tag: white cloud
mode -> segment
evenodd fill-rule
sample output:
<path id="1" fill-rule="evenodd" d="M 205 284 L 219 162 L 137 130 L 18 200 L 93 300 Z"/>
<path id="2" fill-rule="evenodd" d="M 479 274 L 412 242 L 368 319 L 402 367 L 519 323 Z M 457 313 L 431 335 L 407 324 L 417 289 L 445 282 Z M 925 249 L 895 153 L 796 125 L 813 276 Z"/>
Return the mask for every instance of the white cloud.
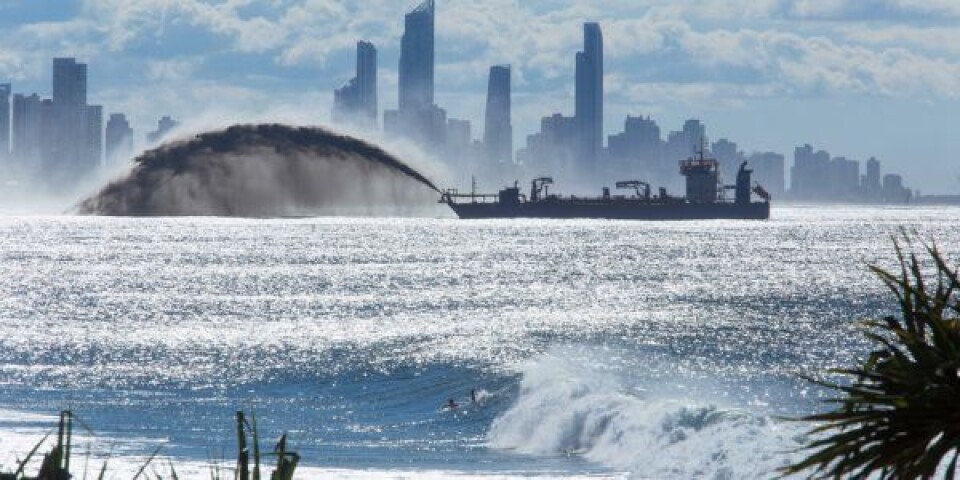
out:
<path id="1" fill-rule="evenodd" d="M 196 69 L 204 60 L 200 57 L 188 57 L 165 60 L 149 60 L 147 63 L 147 78 L 152 81 L 165 82 L 181 82 L 189 79 Z"/>
<path id="2" fill-rule="evenodd" d="M 853 42 L 867 45 L 885 47 L 917 48 L 931 53 L 952 56 L 960 56 L 960 29 L 953 27 L 919 27 L 908 25 L 878 26 L 873 25 L 857 25 L 846 26 L 839 31 L 847 39 Z"/>

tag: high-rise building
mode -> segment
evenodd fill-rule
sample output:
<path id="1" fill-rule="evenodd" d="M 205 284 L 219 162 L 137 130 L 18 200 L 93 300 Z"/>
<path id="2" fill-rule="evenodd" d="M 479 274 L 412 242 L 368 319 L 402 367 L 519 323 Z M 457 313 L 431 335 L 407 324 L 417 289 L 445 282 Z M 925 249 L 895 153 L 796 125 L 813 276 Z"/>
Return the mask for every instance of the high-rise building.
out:
<path id="1" fill-rule="evenodd" d="M 401 50 L 399 66 L 399 107 L 400 111 L 412 109 L 416 110 L 430 108 L 434 103 L 434 50 L 435 9 L 434 0 L 426 0 L 405 16 L 405 28 L 401 41 Z"/>
<path id="2" fill-rule="evenodd" d="M 377 50 L 371 42 L 359 41 L 357 46 L 356 75 L 346 85 L 335 91 L 334 120 L 352 119 L 361 120 L 369 124 L 376 124 L 378 114 L 377 87 Z"/>
<path id="3" fill-rule="evenodd" d="M 88 105 L 85 109 L 85 142 L 83 146 L 84 152 L 85 171 L 92 172 L 103 166 L 103 107 L 98 105 Z"/>
<path id="4" fill-rule="evenodd" d="M 648 179 L 653 179 L 650 175 L 657 175 L 660 166 L 662 151 L 661 131 L 656 122 L 649 117 L 638 117 L 628 116 L 625 121 L 623 132 L 609 137 L 608 142 L 608 149 L 611 159 L 617 166 L 617 171 L 613 173 L 620 175 L 633 174 L 643 175 Z"/>
<path id="5" fill-rule="evenodd" d="M 77 63 L 74 58 L 53 58 L 53 100 L 55 105 L 59 104 L 63 106 L 74 105 L 86 105 L 87 101 L 87 64 Z"/>
<path id="6" fill-rule="evenodd" d="M 105 140 L 105 147 L 107 164 L 114 164 L 128 160 L 133 150 L 133 131 L 125 115 L 121 113 L 112 113 L 106 125 Z"/>
<path id="7" fill-rule="evenodd" d="M 452 153 L 454 152 L 462 154 L 470 148 L 471 140 L 471 122 L 468 120 L 464 120 L 449 118 L 446 127 L 447 134 L 446 138 L 448 151 Z"/>
<path id="8" fill-rule="evenodd" d="M 776 198 L 784 196 L 785 190 L 785 159 L 784 155 L 772 152 L 767 152 L 763 153 L 754 153 L 749 158 L 749 163 L 754 172 L 754 180 L 761 185 L 772 195 Z"/>
<path id="9" fill-rule="evenodd" d="M 88 157 L 89 151 L 86 147 L 89 143 L 87 136 L 89 132 L 85 124 L 88 118 L 87 111 L 87 64 L 78 63 L 74 58 L 53 58 L 53 111 L 56 134 L 56 139 L 53 146 L 55 153 L 47 178 L 66 182 L 71 181 L 87 173 L 91 161 Z"/>
<path id="10" fill-rule="evenodd" d="M 575 170 L 574 165 L 577 143 L 577 134 L 578 124 L 576 118 L 557 113 L 549 117 L 542 118 L 540 131 L 527 137 L 526 146 L 517 153 L 517 161 L 522 164 L 528 177 L 551 176 L 564 185 L 577 187 L 582 178 Z"/>
<path id="11" fill-rule="evenodd" d="M 504 164 L 513 164 L 513 132 L 511 116 L 511 67 L 508 65 L 492 66 L 489 73 L 488 91 L 486 106 L 484 132 L 484 142 L 487 158 L 494 170 L 498 170 Z"/>
<path id="12" fill-rule="evenodd" d="M 823 150 L 815 151 L 810 144 L 795 148 L 794 156 L 794 165 L 791 170 L 791 194 L 795 199 L 804 200 L 814 200 L 821 201 L 826 200 L 829 195 L 830 161 L 830 154 Z"/>
<path id="13" fill-rule="evenodd" d="M 912 196 L 911 190 L 903 186 L 903 179 L 901 175 L 893 174 L 888 174 L 883 176 L 882 186 L 883 196 L 883 201 L 890 203 L 908 203 Z"/>
<path id="14" fill-rule="evenodd" d="M 433 0 L 426 0 L 405 16 L 405 29 L 401 41 L 401 51 L 399 65 L 399 109 L 384 112 L 384 131 L 389 134 L 405 136 L 428 148 L 435 150 L 442 149 L 446 144 L 446 111 L 434 104 L 434 40 L 435 6 Z"/>
<path id="15" fill-rule="evenodd" d="M 881 169 L 880 162 L 875 158 L 871 157 L 866 163 L 866 172 L 861 181 L 861 186 L 864 193 L 867 197 L 874 197 L 879 196 L 882 187 L 881 182 Z"/>
<path id="16" fill-rule="evenodd" d="M 36 94 L 28 96 L 17 94 L 13 98 L 12 131 L 12 149 L 15 162 L 14 168 L 19 174 L 30 175 L 44 173 L 44 179 L 50 176 L 58 176 L 49 169 L 59 168 L 59 164 L 55 162 L 57 130 L 52 99 L 42 99 Z"/>
<path id="17" fill-rule="evenodd" d="M 680 186 L 681 178 L 675 174 L 678 162 L 692 157 L 708 144 L 705 125 L 695 118 L 685 121 L 682 130 L 670 132 L 667 137 L 667 141 L 664 148 L 663 164 L 660 171 L 669 174 L 661 179 L 662 182 L 670 188 L 676 188 Z"/>
<path id="18" fill-rule="evenodd" d="M 11 107 L 10 103 L 11 95 L 11 85 L 9 84 L 0 84 L 0 160 L 4 160 L 9 157 L 10 151 L 11 119 Z"/>
<path id="19" fill-rule="evenodd" d="M 158 126 L 157 130 L 147 134 L 147 139 L 149 143 L 158 143 L 163 140 L 166 135 L 176 127 L 179 124 L 169 116 L 163 116 L 158 122 Z"/>
<path id="20" fill-rule="evenodd" d="M 859 196 L 860 190 L 860 173 L 859 162 L 845 157 L 836 157 L 831 160 L 828 176 L 829 196 L 831 200 L 854 200 Z"/>
<path id="21" fill-rule="evenodd" d="M 737 143 L 731 141 L 725 138 L 721 138 L 711 145 L 711 152 L 720 164 L 721 177 L 726 181 L 731 181 L 735 180 L 739 167 L 742 162 L 744 157 L 743 153 L 739 151 Z"/>
<path id="22" fill-rule="evenodd" d="M 41 159 L 40 153 L 42 124 L 42 99 L 36 94 L 29 96 L 17 94 L 13 97 L 12 132 L 12 144 L 13 156 L 19 169 L 27 171 L 34 171 L 39 170 Z"/>
<path id="23" fill-rule="evenodd" d="M 578 124 L 579 144 L 578 152 L 581 171 L 586 172 L 594 171 L 600 158 L 603 147 L 603 126 L 604 96 L 603 79 L 604 67 L 603 38 L 599 23 L 585 23 L 583 27 L 584 33 L 584 50 L 576 54 L 576 96 L 575 115 Z"/>

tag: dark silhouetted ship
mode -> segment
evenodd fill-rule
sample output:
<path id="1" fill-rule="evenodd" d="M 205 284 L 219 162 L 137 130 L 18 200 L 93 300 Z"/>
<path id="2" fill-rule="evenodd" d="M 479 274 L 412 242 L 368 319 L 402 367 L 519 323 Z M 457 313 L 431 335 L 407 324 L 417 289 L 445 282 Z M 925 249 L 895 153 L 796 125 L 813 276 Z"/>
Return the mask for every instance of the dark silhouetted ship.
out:
<path id="1" fill-rule="evenodd" d="M 616 182 L 617 189 L 633 190 L 633 195 L 611 195 L 609 188 L 605 187 L 600 197 L 561 196 L 549 194 L 549 185 L 553 184 L 552 178 L 543 177 L 532 180 L 529 196 L 522 193 L 518 185 L 502 189 L 498 194 L 458 193 L 455 189 L 443 192 L 440 202 L 449 205 L 461 219 L 516 218 L 587 218 L 643 220 L 768 219 L 770 212 L 770 196 L 763 187 L 751 183 L 752 172 L 745 161 L 739 168 L 735 185 L 724 186 L 720 182 L 719 165 L 716 159 L 706 157 L 701 149 L 695 157 L 680 162 L 680 173 L 686 177 L 686 197 L 670 196 L 663 187 L 659 189 L 658 195 L 651 195 L 651 185 L 639 180 Z M 725 193 L 734 190 L 734 198 L 730 201 Z M 752 200 L 755 194 L 760 201 Z"/>

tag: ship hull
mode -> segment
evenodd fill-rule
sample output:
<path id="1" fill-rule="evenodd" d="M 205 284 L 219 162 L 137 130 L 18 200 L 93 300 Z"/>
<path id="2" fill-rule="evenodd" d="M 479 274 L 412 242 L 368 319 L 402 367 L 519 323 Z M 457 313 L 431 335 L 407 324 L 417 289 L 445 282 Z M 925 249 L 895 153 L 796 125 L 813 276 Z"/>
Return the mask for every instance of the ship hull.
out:
<path id="1" fill-rule="evenodd" d="M 561 219 L 584 218 L 633 220 L 682 220 L 737 219 L 760 220 L 768 219 L 770 214 L 770 204 L 765 202 L 755 202 L 747 204 L 720 203 L 708 204 L 691 204 L 687 203 L 665 204 L 600 204 L 552 203 L 544 202 L 507 205 L 496 203 L 452 203 L 447 203 L 461 219 L 528 218 L 546 218 Z"/>

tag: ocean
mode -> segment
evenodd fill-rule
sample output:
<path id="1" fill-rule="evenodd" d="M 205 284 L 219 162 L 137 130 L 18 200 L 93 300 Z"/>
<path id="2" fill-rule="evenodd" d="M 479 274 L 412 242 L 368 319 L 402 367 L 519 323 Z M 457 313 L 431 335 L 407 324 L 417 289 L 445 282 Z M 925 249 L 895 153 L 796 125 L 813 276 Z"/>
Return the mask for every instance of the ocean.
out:
<path id="1" fill-rule="evenodd" d="M 255 412 L 265 452 L 283 432 L 303 459 L 300 478 L 766 478 L 797 457 L 809 426 L 788 419 L 821 410 L 828 393 L 797 377 L 851 364 L 870 351 L 857 322 L 897 311 L 891 297 L 867 266 L 895 266 L 892 239 L 904 230 L 938 242 L 951 260 L 960 257 L 959 208 L 775 207 L 770 221 L 631 222 L 588 220 L 459 221 L 447 218 L 320 218 L 277 220 L 205 218 L 0 217 L 0 471 L 10 470 L 55 423 L 58 410 L 70 408 L 81 421 L 72 465 L 97 473 L 106 459 L 115 478 L 128 478 L 158 446 L 162 448 L 151 469 L 162 474 L 173 464 L 181 478 L 209 478 L 210 463 L 231 469 L 235 460 L 235 411 Z M 452 399 L 460 408 L 443 408 Z"/>

